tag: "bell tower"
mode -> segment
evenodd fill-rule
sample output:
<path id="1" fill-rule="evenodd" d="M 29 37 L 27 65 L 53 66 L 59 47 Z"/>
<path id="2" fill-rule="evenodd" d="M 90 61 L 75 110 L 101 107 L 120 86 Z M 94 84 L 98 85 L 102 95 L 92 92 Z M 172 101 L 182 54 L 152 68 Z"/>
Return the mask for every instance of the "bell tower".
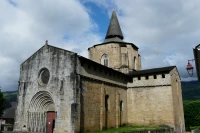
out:
<path id="1" fill-rule="evenodd" d="M 115 11 L 113 11 L 112 14 L 105 39 L 103 43 L 99 44 L 97 44 L 89 48 L 88 47 L 89 59 L 106 66 L 122 72 L 124 73 L 128 73 L 132 71 L 142 70 L 141 69 L 141 58 L 139 54 L 138 55 L 138 50 L 139 48 L 132 43 L 130 43 L 123 41 L 124 37 L 122 33 L 118 19 Z"/>

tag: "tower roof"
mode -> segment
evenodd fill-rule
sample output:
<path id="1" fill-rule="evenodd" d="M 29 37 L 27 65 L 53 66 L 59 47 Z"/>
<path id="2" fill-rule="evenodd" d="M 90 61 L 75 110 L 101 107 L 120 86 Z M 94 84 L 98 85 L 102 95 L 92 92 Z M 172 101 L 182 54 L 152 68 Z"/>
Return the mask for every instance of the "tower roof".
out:
<path id="1" fill-rule="evenodd" d="M 116 41 L 122 42 L 123 38 L 124 38 L 119 24 L 117 16 L 115 11 L 112 12 L 112 17 L 111 17 L 109 26 L 107 32 L 105 39 L 105 41 L 103 42 Z"/>

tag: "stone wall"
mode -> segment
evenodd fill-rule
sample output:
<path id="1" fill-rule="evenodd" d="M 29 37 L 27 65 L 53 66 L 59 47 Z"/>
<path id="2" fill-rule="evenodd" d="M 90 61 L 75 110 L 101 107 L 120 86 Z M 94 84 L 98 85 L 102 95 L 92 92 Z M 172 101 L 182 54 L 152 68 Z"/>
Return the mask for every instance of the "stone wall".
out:
<path id="1" fill-rule="evenodd" d="M 109 67 L 122 72 L 127 73 L 130 71 L 132 71 L 132 69 L 139 70 L 141 69 L 141 60 L 138 54 L 138 50 L 133 48 L 134 47 L 130 44 L 129 44 L 109 43 L 107 44 L 101 45 L 96 45 L 88 49 L 89 53 L 89 59 L 90 59 L 101 64 L 101 59 L 103 54 L 107 54 L 109 58 Z M 135 59 L 135 63 L 134 61 Z"/>
<path id="2" fill-rule="evenodd" d="M 81 123 L 82 131 L 91 131 L 100 130 L 104 129 L 117 127 L 121 125 L 125 125 L 127 121 L 126 120 L 126 110 L 127 112 L 126 103 L 126 89 L 124 88 L 118 87 L 113 85 L 105 84 L 99 81 L 91 81 L 91 79 L 82 78 L 82 82 L 83 86 L 82 101 L 83 108 L 81 113 L 82 117 Z M 120 102 L 123 101 L 123 106 L 121 110 L 120 109 Z M 107 100 L 108 101 L 107 105 L 106 107 L 106 105 Z"/>
<path id="3" fill-rule="evenodd" d="M 45 116 L 46 111 L 53 111 L 57 112 L 56 114 L 55 127 L 55 133 L 72 132 L 74 127 L 71 123 L 71 117 L 72 115 L 71 110 L 71 106 L 75 103 L 74 96 L 74 86 L 75 82 L 74 78 L 75 72 L 75 54 L 71 52 L 57 48 L 47 45 L 45 45 L 23 63 L 20 68 L 20 74 L 18 94 L 18 104 L 16 112 L 15 124 L 14 131 L 22 131 L 22 126 L 26 125 L 27 130 L 31 130 L 41 132 L 45 131 L 46 124 L 45 120 Z M 48 69 L 50 74 L 48 84 L 40 84 L 39 80 L 39 73 L 43 68 Z M 35 100 L 39 99 L 44 100 L 43 103 L 48 103 L 46 104 L 50 106 L 41 107 L 45 105 L 41 103 L 37 105 L 30 105 L 32 98 L 38 95 Z M 42 97 L 44 94 L 46 98 Z M 44 125 L 42 123 L 44 119 Z"/>
<path id="4" fill-rule="evenodd" d="M 146 126 L 153 125 L 167 125 L 174 128 L 174 113 L 173 102 L 171 82 L 170 75 L 165 73 L 163 77 L 162 74 L 157 74 L 156 76 L 154 75 L 143 76 L 137 77 L 133 77 L 133 81 L 132 83 L 128 83 L 127 98 L 128 116 L 128 124 L 133 125 L 142 125 Z"/>
<path id="5" fill-rule="evenodd" d="M 170 72 L 171 77 L 172 89 L 173 102 L 174 114 L 175 131 L 178 133 L 179 133 L 185 132 L 185 127 L 184 114 L 183 107 L 182 94 L 180 78 L 178 72 L 176 68 L 174 69 Z"/>
<path id="6" fill-rule="evenodd" d="M 80 99 L 81 103 L 80 114 L 80 120 L 81 124 L 80 130 L 83 131 L 92 131 L 105 129 L 110 128 L 115 128 L 119 126 L 124 125 L 127 123 L 127 102 L 126 83 L 128 79 L 124 78 L 127 76 L 120 73 L 104 66 L 98 65 L 94 62 L 89 61 L 85 60 L 86 61 L 82 61 L 82 67 L 80 72 L 81 82 L 81 94 Z"/>

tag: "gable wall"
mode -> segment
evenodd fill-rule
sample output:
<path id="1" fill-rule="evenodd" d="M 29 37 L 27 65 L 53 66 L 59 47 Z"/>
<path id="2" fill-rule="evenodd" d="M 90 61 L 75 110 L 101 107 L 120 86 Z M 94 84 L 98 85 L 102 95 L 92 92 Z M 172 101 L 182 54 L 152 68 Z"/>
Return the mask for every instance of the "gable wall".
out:
<path id="1" fill-rule="evenodd" d="M 73 91 L 74 77 L 73 79 L 74 71 L 74 60 L 75 58 L 74 53 L 68 52 L 57 48 L 51 47 L 47 45 L 43 47 L 21 65 L 20 70 L 20 76 L 19 83 L 20 83 L 18 91 L 18 104 L 16 113 L 15 128 L 16 131 L 22 131 L 23 124 L 28 128 L 28 116 L 27 112 L 34 110 L 29 110 L 30 106 L 29 105 L 32 98 L 37 92 L 43 91 L 48 92 L 51 96 L 55 104 L 56 118 L 55 123 L 55 131 L 58 133 L 71 132 L 73 125 L 71 125 L 71 104 L 74 103 L 73 95 Z M 43 86 L 39 84 L 38 79 L 39 71 L 43 68 L 47 68 L 50 73 L 50 78 L 48 84 Z M 36 130 L 40 130 L 40 128 Z"/>

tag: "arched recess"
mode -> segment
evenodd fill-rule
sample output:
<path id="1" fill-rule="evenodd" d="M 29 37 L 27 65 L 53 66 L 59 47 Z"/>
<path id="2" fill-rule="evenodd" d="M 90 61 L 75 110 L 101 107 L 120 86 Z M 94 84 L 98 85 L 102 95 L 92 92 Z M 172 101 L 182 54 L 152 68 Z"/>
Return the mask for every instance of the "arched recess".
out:
<path id="1" fill-rule="evenodd" d="M 109 104 L 109 95 L 105 95 L 105 129 L 109 128 L 108 127 L 108 118 Z"/>
<path id="2" fill-rule="evenodd" d="M 50 93 L 46 91 L 39 91 L 33 96 L 30 102 L 28 112 L 28 121 L 27 125 L 28 131 L 33 132 L 46 132 L 47 112 L 52 111 L 50 112 L 55 112 L 55 106 L 54 102 Z"/>
<path id="3" fill-rule="evenodd" d="M 105 66 L 109 67 L 109 58 L 107 54 L 103 54 L 101 58 L 101 64 Z"/>
<path id="4" fill-rule="evenodd" d="M 119 125 L 122 126 L 122 122 L 123 110 L 123 101 L 121 99 L 119 106 Z"/>

